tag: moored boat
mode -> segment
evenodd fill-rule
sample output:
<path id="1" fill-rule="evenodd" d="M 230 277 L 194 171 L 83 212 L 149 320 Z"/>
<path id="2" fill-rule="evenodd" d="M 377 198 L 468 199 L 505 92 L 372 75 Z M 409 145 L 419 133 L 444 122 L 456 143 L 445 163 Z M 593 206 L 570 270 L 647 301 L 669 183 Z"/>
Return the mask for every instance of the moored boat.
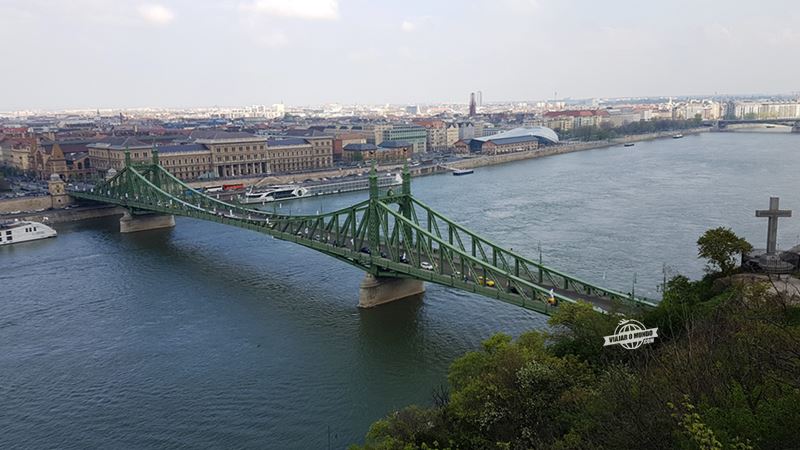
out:
<path id="1" fill-rule="evenodd" d="M 13 221 L 9 222 L 0 222 L 0 246 L 54 237 L 58 234 L 55 230 L 48 226 L 38 222 L 26 221 Z"/>
<path id="2" fill-rule="evenodd" d="M 474 169 L 454 169 L 453 171 L 453 175 L 455 176 L 459 176 L 466 175 L 474 173 Z"/>
<path id="3" fill-rule="evenodd" d="M 262 191 L 251 191 L 247 192 L 241 196 L 239 202 L 245 204 L 260 204 L 282 200 L 289 200 L 304 197 L 310 195 L 307 189 L 301 186 L 284 185 L 286 186 L 273 186 Z"/>
<path id="4" fill-rule="evenodd" d="M 252 189 L 239 197 L 239 202 L 243 204 L 263 204 L 278 201 L 284 201 L 312 196 L 335 194 L 369 189 L 369 177 L 359 176 L 347 176 L 339 179 L 304 183 L 300 185 L 290 185 L 272 186 L 258 190 Z M 402 176 L 398 173 L 388 173 L 378 177 L 378 187 L 382 189 L 402 184 Z"/>
<path id="5" fill-rule="evenodd" d="M 636 144 L 632 143 L 628 142 L 630 143 L 626 143 L 625 142 L 624 147 L 632 147 Z"/>
<path id="6" fill-rule="evenodd" d="M 678 134 L 673 135 L 672 138 L 675 139 L 679 139 L 684 137 L 683 134 L 678 133 Z"/>

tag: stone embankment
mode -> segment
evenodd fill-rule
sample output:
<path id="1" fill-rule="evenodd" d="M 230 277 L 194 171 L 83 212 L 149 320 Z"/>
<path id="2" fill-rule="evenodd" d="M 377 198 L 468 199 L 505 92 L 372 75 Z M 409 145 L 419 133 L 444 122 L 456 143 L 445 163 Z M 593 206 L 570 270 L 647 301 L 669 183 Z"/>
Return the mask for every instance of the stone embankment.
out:
<path id="1" fill-rule="evenodd" d="M 112 216 L 120 216 L 124 214 L 126 210 L 124 208 L 112 205 L 92 205 L 72 208 L 68 209 L 53 209 L 42 211 L 23 213 L 11 215 L 4 215 L 0 216 L 0 220 L 27 220 L 52 224 L 70 222 Z"/>

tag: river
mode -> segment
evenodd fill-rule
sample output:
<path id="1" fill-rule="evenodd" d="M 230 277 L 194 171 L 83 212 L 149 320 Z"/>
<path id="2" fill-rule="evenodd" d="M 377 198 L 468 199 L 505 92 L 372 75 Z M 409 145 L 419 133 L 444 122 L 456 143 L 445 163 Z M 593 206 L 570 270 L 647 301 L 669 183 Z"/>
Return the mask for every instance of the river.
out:
<path id="1" fill-rule="evenodd" d="M 398 408 L 412 403 L 429 404 L 432 390 L 445 382 L 450 362 L 497 331 L 513 334 L 546 327 L 546 317 L 493 300 L 429 285 L 425 297 L 367 310 L 356 309 L 360 271 L 309 250 L 259 234 L 217 224 L 179 218 L 175 229 L 120 235 L 113 219 L 59 225 L 57 239 L 0 247 L 0 447 L 57 448 L 127 447 L 146 448 L 182 447 L 319 448 L 340 448 L 362 440 L 371 422 Z M 482 168 L 465 178 L 441 175 L 413 179 L 413 194 L 466 227 L 534 258 L 540 245 L 545 264 L 628 293 L 636 276 L 636 294 L 657 298 L 664 265 L 669 273 L 701 277 L 704 264 L 696 259 L 696 239 L 707 228 L 726 225 L 758 247 L 765 246 L 766 220 L 754 218 L 754 209 L 767 209 L 769 195 L 781 196 L 781 206 L 799 213 L 800 136 L 783 133 L 707 133 L 688 137 L 637 143 L 635 147 L 599 149 Z M 281 210 L 296 212 L 330 211 L 364 198 L 364 192 L 284 203 Z M 780 220 L 779 247 L 800 243 L 800 218 Z"/>

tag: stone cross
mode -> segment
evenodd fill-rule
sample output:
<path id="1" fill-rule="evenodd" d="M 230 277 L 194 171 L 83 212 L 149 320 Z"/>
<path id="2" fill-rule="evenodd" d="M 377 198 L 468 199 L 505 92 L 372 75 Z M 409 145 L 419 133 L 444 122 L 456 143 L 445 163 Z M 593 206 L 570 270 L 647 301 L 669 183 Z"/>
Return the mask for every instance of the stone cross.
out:
<path id="1" fill-rule="evenodd" d="M 767 210 L 756 210 L 756 217 L 768 217 L 767 254 L 772 254 L 776 253 L 778 218 L 781 217 L 791 217 L 791 210 L 779 210 L 779 197 L 770 197 L 770 208 Z"/>

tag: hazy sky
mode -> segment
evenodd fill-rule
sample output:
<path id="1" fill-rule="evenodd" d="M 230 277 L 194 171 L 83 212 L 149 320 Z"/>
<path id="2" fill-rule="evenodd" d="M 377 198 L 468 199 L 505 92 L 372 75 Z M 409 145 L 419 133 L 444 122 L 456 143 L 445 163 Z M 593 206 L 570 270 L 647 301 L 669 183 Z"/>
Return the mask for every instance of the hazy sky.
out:
<path id="1" fill-rule="evenodd" d="M 391 103 L 466 102 L 470 91 L 483 90 L 484 101 L 540 99 L 558 97 L 602 97 L 722 93 L 800 92 L 800 12 L 796 1 L 628 0 L 371 0 L 0 0 L 0 110 L 35 108 L 246 105 L 251 104 Z"/>

